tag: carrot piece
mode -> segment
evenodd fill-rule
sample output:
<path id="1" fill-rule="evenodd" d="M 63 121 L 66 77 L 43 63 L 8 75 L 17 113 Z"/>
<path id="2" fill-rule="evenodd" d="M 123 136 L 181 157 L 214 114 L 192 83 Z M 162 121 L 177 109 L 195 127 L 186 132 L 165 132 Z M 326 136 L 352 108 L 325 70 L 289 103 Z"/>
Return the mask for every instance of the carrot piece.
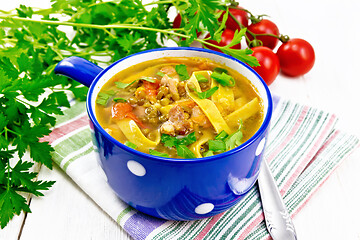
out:
<path id="1" fill-rule="evenodd" d="M 133 120 L 142 128 L 147 128 L 137 117 L 133 112 L 132 113 L 133 108 L 129 103 L 125 103 L 119 102 L 115 104 L 114 104 L 112 108 L 112 118 L 122 120 L 120 119 L 129 118 Z"/>
<path id="2" fill-rule="evenodd" d="M 157 95 L 157 90 L 160 86 L 160 81 L 158 80 L 157 79 L 155 83 L 154 83 L 147 81 L 143 81 L 143 85 L 145 89 L 146 94 L 148 99 L 152 99 L 156 97 Z"/>

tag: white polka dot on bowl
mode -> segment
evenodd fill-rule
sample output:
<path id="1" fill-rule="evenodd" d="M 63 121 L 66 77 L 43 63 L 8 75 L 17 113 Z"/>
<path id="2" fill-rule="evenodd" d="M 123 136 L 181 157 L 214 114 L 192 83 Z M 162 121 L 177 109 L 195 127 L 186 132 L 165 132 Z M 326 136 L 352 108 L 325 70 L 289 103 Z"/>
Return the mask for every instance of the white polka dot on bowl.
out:
<path id="1" fill-rule="evenodd" d="M 196 213 L 201 215 L 206 214 L 210 212 L 214 209 L 214 205 L 211 203 L 205 203 L 198 205 L 195 209 L 195 211 Z"/>
<path id="2" fill-rule="evenodd" d="M 142 165 L 136 161 L 132 160 L 130 160 L 127 162 L 127 166 L 131 173 L 132 173 L 137 176 L 144 176 L 146 174 L 146 170 L 143 165 Z"/>
<path id="3" fill-rule="evenodd" d="M 265 146 L 265 138 L 263 138 L 260 142 L 258 146 L 257 147 L 255 154 L 257 156 L 259 156 L 262 152 Z"/>

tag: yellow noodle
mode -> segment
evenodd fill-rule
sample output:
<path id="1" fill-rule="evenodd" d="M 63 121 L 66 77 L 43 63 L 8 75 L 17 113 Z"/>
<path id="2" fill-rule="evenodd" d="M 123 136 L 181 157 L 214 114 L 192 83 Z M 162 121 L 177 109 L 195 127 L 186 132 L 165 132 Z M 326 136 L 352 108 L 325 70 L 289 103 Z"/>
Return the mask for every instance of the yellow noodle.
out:
<path id="1" fill-rule="evenodd" d="M 202 156 L 200 152 L 200 150 L 201 146 L 207 142 L 209 140 L 213 139 L 214 137 L 214 135 L 209 131 L 204 131 L 202 136 L 194 143 L 190 145 L 189 149 L 194 153 L 197 158 L 201 158 Z"/>
<path id="2" fill-rule="evenodd" d="M 189 84 L 192 84 L 198 92 L 202 92 L 199 84 L 195 76 L 195 74 L 203 73 L 205 71 L 197 71 L 199 72 L 194 72 L 191 77 L 187 82 L 185 86 L 187 94 L 189 95 L 191 99 L 197 103 L 209 120 L 215 129 L 217 133 L 219 133 L 223 130 L 229 134 L 231 133 L 231 131 L 229 127 L 221 115 L 218 109 L 215 104 L 211 100 L 207 99 L 200 99 L 195 92 L 191 92 L 189 88 Z"/>
<path id="3" fill-rule="evenodd" d="M 213 79 L 211 79 L 211 88 L 216 87 L 217 85 L 218 89 L 211 97 L 212 101 L 221 109 L 228 113 L 234 110 L 234 95 L 233 88 L 223 86 L 217 82 Z"/>
<path id="4" fill-rule="evenodd" d="M 255 114 L 261 110 L 258 98 L 254 98 L 249 102 L 247 103 L 242 107 L 238 109 L 232 113 L 228 115 L 225 119 L 228 125 L 233 128 L 237 128 L 239 125 L 239 121 L 244 121 Z"/>
<path id="5" fill-rule="evenodd" d="M 137 150 L 143 151 L 147 151 L 154 148 L 159 144 L 160 140 L 160 133 L 158 130 L 155 141 L 149 140 L 151 139 L 146 138 L 136 123 L 132 120 L 128 118 L 124 118 L 124 119 L 117 121 L 117 124 L 120 129 L 128 140 L 129 141 L 136 144 L 137 146 Z"/>

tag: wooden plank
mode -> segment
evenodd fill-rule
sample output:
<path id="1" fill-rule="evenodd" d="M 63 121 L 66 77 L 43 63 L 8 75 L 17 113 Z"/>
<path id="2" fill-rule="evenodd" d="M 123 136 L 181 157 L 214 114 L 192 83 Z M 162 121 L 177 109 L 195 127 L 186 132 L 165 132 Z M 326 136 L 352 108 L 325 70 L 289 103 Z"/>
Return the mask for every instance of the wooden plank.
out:
<path id="1" fill-rule="evenodd" d="M 0 229 L 0 239 L 13 240 L 19 239 L 18 238 L 21 228 L 23 222 L 26 214 L 22 213 L 18 216 L 16 215 L 8 224 L 4 229 Z"/>
<path id="2" fill-rule="evenodd" d="M 56 167 L 51 171 L 43 166 L 39 175 L 39 179 L 46 180 L 56 180 L 55 184 L 50 190 L 46 192 L 45 196 L 40 198 L 34 197 L 31 202 L 32 213 L 27 216 L 20 239 L 125 239 L 131 239 L 125 231 L 93 202 L 62 170 Z"/>

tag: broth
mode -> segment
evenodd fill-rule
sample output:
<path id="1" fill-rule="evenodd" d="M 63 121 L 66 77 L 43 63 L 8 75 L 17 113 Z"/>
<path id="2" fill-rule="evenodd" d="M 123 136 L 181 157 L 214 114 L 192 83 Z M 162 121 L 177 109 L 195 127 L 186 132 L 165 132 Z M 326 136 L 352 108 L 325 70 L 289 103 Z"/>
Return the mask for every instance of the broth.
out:
<path id="1" fill-rule="evenodd" d="M 165 157 L 178 158 L 192 158 L 209 156 L 229 150 L 240 145 L 250 138 L 259 128 L 263 120 L 263 103 L 256 90 L 249 80 L 237 72 L 213 61 L 203 58 L 190 58 L 169 57 L 149 61 L 135 65 L 116 74 L 102 87 L 101 91 L 97 97 L 95 109 L 97 119 L 101 125 L 111 136 L 128 146 L 149 154 Z"/>

